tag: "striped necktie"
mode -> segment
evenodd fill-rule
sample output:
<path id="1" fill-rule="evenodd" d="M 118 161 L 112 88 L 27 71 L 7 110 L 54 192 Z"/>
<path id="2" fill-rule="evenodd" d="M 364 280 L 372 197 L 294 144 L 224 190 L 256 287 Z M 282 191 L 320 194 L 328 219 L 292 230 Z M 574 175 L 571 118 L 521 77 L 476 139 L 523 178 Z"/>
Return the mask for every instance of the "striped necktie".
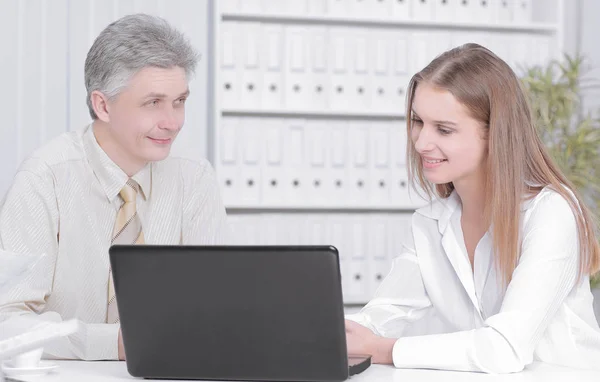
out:
<path id="1" fill-rule="evenodd" d="M 136 197 L 139 190 L 139 185 L 130 178 L 120 192 L 120 196 L 124 202 L 119 209 L 115 225 L 111 244 L 119 244 L 123 245 L 140 244 L 144 244 L 144 238 L 141 225 L 141 221 L 136 210 Z M 119 317 L 114 289 L 112 274 L 112 270 L 109 270 L 108 295 L 107 323 L 119 323 Z"/>

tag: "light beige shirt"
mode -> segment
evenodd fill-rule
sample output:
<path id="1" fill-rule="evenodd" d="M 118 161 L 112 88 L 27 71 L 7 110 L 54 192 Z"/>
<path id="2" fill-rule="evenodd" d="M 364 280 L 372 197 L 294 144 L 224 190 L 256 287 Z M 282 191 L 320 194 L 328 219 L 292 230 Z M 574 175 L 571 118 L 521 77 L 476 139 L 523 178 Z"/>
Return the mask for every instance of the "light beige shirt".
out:
<path id="1" fill-rule="evenodd" d="M 129 177 L 103 152 L 96 140 L 91 125 L 77 131 L 63 134 L 40 149 L 22 164 L 15 177 L 14 182 L 0 206 L 0 249 L 21 255 L 46 255 L 17 284 L 0 291 L 0 331 L 4 336 L 22 330 L 42 320 L 63 320 L 75 318 L 80 320 L 80 330 L 75 334 L 45 347 L 46 357 L 72 358 L 89 360 L 118 359 L 118 324 L 105 324 L 107 304 L 107 287 L 109 271 L 108 251 L 117 213 L 122 201 L 117 195 Z M 170 157 L 162 161 L 149 164 L 133 177 L 142 187 L 136 201 L 146 244 L 216 244 L 226 242 L 228 235 L 225 210 L 213 169 L 207 161 L 198 162 L 181 158 Z"/>

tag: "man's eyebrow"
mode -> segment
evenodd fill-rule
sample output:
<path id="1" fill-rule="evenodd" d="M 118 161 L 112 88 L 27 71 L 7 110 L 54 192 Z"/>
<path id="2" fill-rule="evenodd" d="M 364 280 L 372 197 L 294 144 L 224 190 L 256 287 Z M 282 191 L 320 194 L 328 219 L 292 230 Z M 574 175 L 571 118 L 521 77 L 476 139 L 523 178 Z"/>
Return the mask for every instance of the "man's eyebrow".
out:
<path id="1" fill-rule="evenodd" d="M 146 95 L 145 98 L 166 98 L 167 96 L 166 94 L 160 93 L 155 93 L 153 92 Z"/>
<path id="2" fill-rule="evenodd" d="M 145 98 L 157 98 L 162 99 L 167 98 L 167 95 L 163 93 L 157 93 L 153 92 L 146 95 Z M 190 91 L 188 88 L 187 90 L 180 94 L 177 98 L 185 97 L 189 96 L 190 92 Z"/>

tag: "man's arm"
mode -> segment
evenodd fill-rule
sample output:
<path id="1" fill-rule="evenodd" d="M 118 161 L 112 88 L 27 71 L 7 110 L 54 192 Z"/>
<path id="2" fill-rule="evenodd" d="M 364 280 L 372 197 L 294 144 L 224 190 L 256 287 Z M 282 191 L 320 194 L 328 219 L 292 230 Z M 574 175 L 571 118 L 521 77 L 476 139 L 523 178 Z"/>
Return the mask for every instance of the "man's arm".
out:
<path id="1" fill-rule="evenodd" d="M 16 335 L 32 328 L 44 321 L 62 321 L 63 317 L 57 312 L 44 311 L 46 301 L 52 292 L 58 251 L 60 217 L 55 194 L 54 178 L 49 168 L 35 159 L 31 159 L 25 162 L 15 177 L 14 182 L 0 206 L 0 249 L 20 255 L 44 256 L 15 283 L 0 294 L 0 325 L 3 336 Z M 45 347 L 45 354 L 53 357 L 71 359 L 118 359 L 118 335 L 119 325 L 97 324 L 86 324 L 79 322 L 79 331 L 68 337 L 54 342 Z"/>

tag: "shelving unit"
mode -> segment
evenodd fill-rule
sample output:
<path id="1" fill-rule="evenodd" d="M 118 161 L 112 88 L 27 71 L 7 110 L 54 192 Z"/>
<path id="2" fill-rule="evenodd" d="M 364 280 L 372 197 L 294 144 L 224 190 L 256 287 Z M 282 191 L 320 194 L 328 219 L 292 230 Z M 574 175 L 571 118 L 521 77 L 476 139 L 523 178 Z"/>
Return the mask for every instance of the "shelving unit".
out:
<path id="1" fill-rule="evenodd" d="M 563 0 L 224 0 L 212 1 L 213 23 L 211 86 L 213 90 L 213 158 L 228 211 L 241 244 L 334 244 L 340 251 L 345 303 L 357 307 L 367 302 L 389 270 L 392 259 L 402 250 L 402 242 L 409 233 L 412 211 L 426 202 L 408 191 L 405 157 L 406 132 L 405 119 L 405 91 L 411 76 L 444 51 L 466 42 L 476 42 L 488 47 L 506 61 L 519 73 L 523 64 L 527 66 L 542 64 L 561 55 L 563 36 Z"/>
<path id="2" fill-rule="evenodd" d="M 536 23 L 510 23 L 506 22 L 492 23 L 486 23 L 474 21 L 470 22 L 460 22 L 429 20 L 413 20 L 409 19 L 401 20 L 393 20 L 382 18 L 374 18 L 335 16 L 329 15 L 324 16 L 314 15 L 273 14 L 257 13 L 227 12 L 221 14 L 221 21 L 239 21 L 269 23 L 321 25 L 321 24 L 381 28 L 403 28 L 455 30 L 459 31 L 464 30 L 497 31 L 512 33 L 524 32 L 529 33 L 552 34 L 557 32 L 560 28 L 560 24 L 540 22 Z"/>

